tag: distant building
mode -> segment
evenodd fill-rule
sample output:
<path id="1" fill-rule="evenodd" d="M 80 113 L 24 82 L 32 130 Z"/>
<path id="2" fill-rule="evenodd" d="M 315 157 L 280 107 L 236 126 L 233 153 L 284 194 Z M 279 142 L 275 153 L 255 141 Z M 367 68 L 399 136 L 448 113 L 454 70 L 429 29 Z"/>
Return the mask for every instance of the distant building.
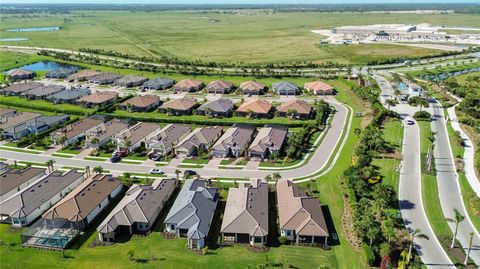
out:
<path id="1" fill-rule="evenodd" d="M 148 80 L 148 78 L 140 76 L 132 75 L 126 75 L 128 76 L 121 77 L 117 79 L 113 82 L 115 86 L 132 87 L 136 87 L 141 85 Z"/>
<path id="2" fill-rule="evenodd" d="M 298 87 L 294 84 L 290 82 L 282 81 L 281 82 L 277 82 L 272 84 L 272 89 L 276 94 L 281 95 L 296 95 L 298 91 Z"/>
<path id="3" fill-rule="evenodd" d="M 216 80 L 209 83 L 206 88 L 208 93 L 211 94 L 220 94 L 229 93 L 233 88 L 233 84 L 230 82 L 222 80 Z"/>
<path id="4" fill-rule="evenodd" d="M 272 108 L 273 108 L 270 102 L 266 100 L 258 99 L 250 101 L 247 101 L 241 104 L 236 111 L 237 115 L 255 118 L 267 118 L 271 116 L 272 116 Z"/>
<path id="5" fill-rule="evenodd" d="M 127 150 L 130 152 L 132 152 L 143 144 L 146 144 L 147 141 L 155 136 L 160 132 L 161 128 L 159 124 L 153 123 L 140 122 L 126 130 L 116 135 L 115 139 L 117 143 L 117 148 L 121 150 Z"/>
<path id="6" fill-rule="evenodd" d="M 295 119 L 307 119 L 311 118 L 313 114 L 313 110 L 311 105 L 307 102 L 303 100 L 293 99 L 279 105 L 277 108 L 277 112 L 278 116 L 283 117 L 287 117 Z"/>
<path id="7" fill-rule="evenodd" d="M 24 92 L 37 88 L 41 87 L 44 85 L 42 83 L 29 81 L 30 82 L 23 82 L 15 83 L 1 90 L 2 94 L 9 96 L 15 95 L 15 96 L 19 95 Z"/>
<path id="8" fill-rule="evenodd" d="M 102 120 L 90 118 L 86 118 L 78 121 L 74 122 L 51 133 L 50 134 L 52 141 L 57 145 L 61 144 L 62 137 L 65 137 L 64 145 L 69 145 L 76 142 L 85 137 L 87 133 L 93 130 L 104 123 Z"/>
<path id="9" fill-rule="evenodd" d="M 263 84 L 255 81 L 248 81 L 240 84 L 240 87 L 239 87 L 244 95 L 258 95 L 263 94 L 266 88 L 267 87 Z"/>
<path id="10" fill-rule="evenodd" d="M 330 85 L 321 81 L 312 81 L 314 82 L 309 82 L 304 84 L 304 88 L 312 93 L 312 94 L 317 95 L 332 95 L 334 94 L 334 90 L 333 86 Z"/>
<path id="11" fill-rule="evenodd" d="M 78 99 L 78 103 L 79 103 L 86 107 L 102 107 L 112 104 L 116 102 L 118 98 L 118 94 L 114 92 L 104 91 L 100 92 L 96 92 Z"/>
<path id="12" fill-rule="evenodd" d="M 62 79 L 67 77 L 73 74 L 78 70 L 74 68 L 63 68 L 61 69 L 53 70 L 48 72 L 45 74 L 45 78 L 54 79 Z"/>
<path id="13" fill-rule="evenodd" d="M 34 88 L 30 90 L 21 93 L 20 96 L 25 98 L 34 100 L 35 99 L 47 99 L 54 94 L 61 91 L 65 90 L 65 86 L 53 85 L 45 85 L 43 86 Z"/>
<path id="14" fill-rule="evenodd" d="M 101 74 L 101 72 L 90 70 L 81 70 L 77 72 L 70 75 L 66 78 L 67 81 L 72 82 L 77 82 L 89 80 L 89 78 L 97 75 Z"/>
<path id="15" fill-rule="evenodd" d="M 195 92 L 201 90 L 203 86 L 203 82 L 198 80 L 189 79 L 185 79 L 180 81 L 173 86 L 173 89 L 177 92 Z"/>
<path id="16" fill-rule="evenodd" d="M 14 69 L 7 72 L 7 76 L 9 79 L 14 81 L 19 80 L 33 79 L 36 75 L 36 73 L 32 71 L 18 68 L 19 69 Z"/>
<path id="17" fill-rule="evenodd" d="M 180 99 L 175 99 L 164 103 L 160 106 L 159 111 L 163 113 L 167 113 L 173 115 L 187 115 L 192 114 L 194 108 L 195 109 L 198 105 L 198 104 L 195 98 L 185 97 L 184 97 Z"/>
<path id="18" fill-rule="evenodd" d="M 146 143 L 146 147 L 150 149 L 154 152 L 162 156 L 166 156 L 172 151 L 174 146 L 190 133 L 191 129 L 191 125 L 179 124 L 169 124 L 161 129 L 160 132 L 149 139 Z"/>
<path id="19" fill-rule="evenodd" d="M 126 100 L 118 105 L 119 109 L 126 110 L 132 112 L 141 112 L 150 111 L 157 108 L 160 104 L 160 99 L 158 96 L 154 95 L 146 94 L 148 95 L 138 95 L 127 100 Z"/>
<path id="20" fill-rule="evenodd" d="M 101 73 L 96 75 L 90 76 L 87 78 L 90 83 L 96 84 L 100 85 L 111 84 L 116 80 L 122 77 L 121 75 L 110 73 Z"/>
<path id="21" fill-rule="evenodd" d="M 142 86 L 142 90 L 163 90 L 171 88 L 174 85 L 175 81 L 171 79 L 165 78 L 156 78 L 145 82 Z"/>
<path id="22" fill-rule="evenodd" d="M 90 89 L 82 88 L 75 88 L 73 89 L 66 89 L 58 92 L 48 97 L 48 99 L 52 102 L 56 104 L 65 103 L 75 103 L 77 99 L 78 99 L 91 94 L 91 90 Z"/>
<path id="23" fill-rule="evenodd" d="M 114 139 L 115 136 L 128 129 L 128 124 L 116 119 L 113 119 L 109 121 L 96 126 L 85 134 L 86 139 L 85 140 L 86 147 L 99 147 L 103 145 Z"/>
<path id="24" fill-rule="evenodd" d="M 232 113 L 234 106 L 234 104 L 232 100 L 228 99 L 220 99 L 216 100 L 210 101 L 202 105 L 195 111 L 197 115 L 203 115 L 211 117 L 229 117 L 233 114 Z"/>

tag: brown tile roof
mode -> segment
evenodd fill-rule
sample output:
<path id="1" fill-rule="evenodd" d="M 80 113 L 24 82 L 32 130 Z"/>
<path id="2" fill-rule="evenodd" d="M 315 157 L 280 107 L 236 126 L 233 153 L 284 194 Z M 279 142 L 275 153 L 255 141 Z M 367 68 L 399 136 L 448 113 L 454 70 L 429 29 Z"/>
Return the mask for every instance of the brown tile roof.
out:
<path id="1" fill-rule="evenodd" d="M 76 222 L 81 221 L 87 217 L 91 212 L 119 186 L 122 185 L 120 181 L 110 175 L 105 175 L 97 174 L 85 180 L 76 188 L 51 208 L 47 212 L 43 214 L 43 218 L 48 219 L 57 219 L 55 218 L 66 219 L 72 222 Z"/>
<path id="2" fill-rule="evenodd" d="M 1 90 L 6 93 L 16 94 L 19 94 L 26 91 L 31 90 L 35 88 L 42 87 L 43 85 L 42 83 L 36 82 L 28 82 L 24 83 L 16 83 L 9 86 Z"/>
<path id="3" fill-rule="evenodd" d="M 321 91 L 319 92 L 328 91 L 332 91 L 333 89 L 334 88 L 330 85 L 324 82 L 320 81 L 312 81 L 314 82 L 309 82 L 304 84 L 304 88 L 316 92 Z"/>
<path id="4" fill-rule="evenodd" d="M 125 101 L 120 104 L 126 106 L 130 104 L 131 105 L 135 107 L 137 107 L 144 108 L 159 102 L 160 98 L 158 96 L 152 95 L 138 95 Z"/>
<path id="5" fill-rule="evenodd" d="M 89 118 L 85 118 L 70 124 L 66 126 L 51 133 L 51 135 L 57 138 L 64 136 L 68 139 L 72 138 L 95 127 L 100 125 L 104 122 L 101 120 Z"/>
<path id="6" fill-rule="evenodd" d="M 34 72 L 33 71 L 17 68 L 18 69 L 14 69 L 7 72 L 8 76 L 22 76 L 34 74 Z"/>
<path id="7" fill-rule="evenodd" d="M 83 102 L 95 104 L 101 104 L 105 102 L 107 102 L 113 99 L 117 98 L 118 94 L 117 93 L 105 91 L 106 92 L 100 92 L 92 93 L 91 95 L 85 96 L 81 98 L 77 101 L 82 102 Z"/>
<path id="8" fill-rule="evenodd" d="M 173 86 L 176 89 L 174 90 L 186 91 L 192 89 L 199 89 L 203 83 L 202 81 L 190 79 L 185 79 L 180 81 Z"/>
<path id="9" fill-rule="evenodd" d="M 16 113 L 16 110 L 15 109 L 5 108 L 0 108 L 0 117 L 5 117 L 3 116 L 10 115 Z"/>
<path id="10" fill-rule="evenodd" d="M 265 87 L 265 85 L 261 83 L 254 81 L 247 81 L 240 84 L 240 88 L 243 90 L 248 90 L 250 91 L 257 90 L 259 91 L 264 89 Z"/>
<path id="11" fill-rule="evenodd" d="M 39 175 L 45 175 L 45 168 L 37 168 L 29 167 L 21 170 L 17 169 L 12 169 L 0 175 L 0 195 L 3 195 L 31 179 Z"/>
<path id="12" fill-rule="evenodd" d="M 81 70 L 71 75 L 66 78 L 69 81 L 74 80 L 87 79 L 90 77 L 100 74 L 100 72 L 91 70 Z"/>
<path id="13" fill-rule="evenodd" d="M 195 98 L 185 97 L 184 98 L 171 100 L 171 101 L 165 103 L 159 108 L 166 109 L 183 110 L 187 110 L 193 108 L 197 103 L 196 99 Z"/>
<path id="14" fill-rule="evenodd" d="M 281 180 L 276 183 L 279 220 L 280 228 L 287 230 L 295 230 L 297 235 L 314 236 L 328 236 L 329 234 L 320 203 L 316 197 L 309 197 L 303 192 L 292 182 L 288 180 Z"/>
<path id="15" fill-rule="evenodd" d="M 136 144 L 137 143 L 149 135 L 158 130 L 160 130 L 160 125 L 155 123 L 140 122 L 135 125 L 117 135 L 116 136 L 117 141 L 130 141 L 132 145 Z"/>
<path id="16" fill-rule="evenodd" d="M 234 85 L 230 82 L 222 80 L 216 80 L 211 82 L 207 85 L 207 89 L 216 91 L 227 90 L 231 89 L 233 86 Z"/>
<path id="17" fill-rule="evenodd" d="M 255 100 L 245 102 L 242 104 L 240 106 L 237 110 L 237 112 L 246 112 L 251 111 L 255 113 L 263 114 L 267 114 L 272 108 L 272 107 L 271 103 L 265 100 L 257 99 Z"/>
<path id="18" fill-rule="evenodd" d="M 312 107 L 309 103 L 303 100 L 294 99 L 283 103 L 277 107 L 277 111 L 279 112 L 283 112 L 287 113 L 290 110 L 295 110 L 297 113 L 302 114 L 310 114 Z"/>
<path id="19" fill-rule="evenodd" d="M 39 113 L 23 112 L 19 112 L 14 115 L 4 118 L 0 119 L 0 128 L 5 130 L 5 129 L 33 120 L 38 117 L 43 116 Z"/>
<path id="20" fill-rule="evenodd" d="M 266 152 L 267 149 L 270 149 L 270 151 L 277 151 L 281 149 L 286 139 L 288 133 L 288 129 L 281 126 L 266 126 L 261 128 L 253 141 L 248 149 L 259 152 Z"/>

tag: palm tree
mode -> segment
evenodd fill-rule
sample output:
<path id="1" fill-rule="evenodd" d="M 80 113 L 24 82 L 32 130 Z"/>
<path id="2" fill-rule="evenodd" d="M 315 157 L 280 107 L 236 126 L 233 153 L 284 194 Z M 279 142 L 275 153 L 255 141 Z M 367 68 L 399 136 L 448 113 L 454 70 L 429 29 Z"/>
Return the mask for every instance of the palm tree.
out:
<path id="1" fill-rule="evenodd" d="M 385 101 L 388 106 L 387 109 L 390 110 L 390 107 L 393 106 L 395 106 L 399 103 L 395 100 L 397 99 L 388 99 Z"/>
<path id="2" fill-rule="evenodd" d="M 54 168 L 53 165 L 55 162 L 55 160 L 49 160 L 46 162 L 49 174 L 51 171 L 52 173 Z"/>
<path id="3" fill-rule="evenodd" d="M 416 229 L 410 234 L 410 238 L 409 249 L 407 259 L 409 261 L 411 260 L 412 250 L 413 250 L 414 242 L 415 238 L 422 238 L 429 239 L 427 238 L 429 237 L 424 234 L 422 234 L 420 229 Z"/>
<path id="4" fill-rule="evenodd" d="M 99 143 L 99 139 L 97 137 L 93 137 L 95 138 L 92 138 L 90 142 L 94 148 L 97 148 L 97 144 Z"/>
<path id="5" fill-rule="evenodd" d="M 276 172 L 275 171 L 272 175 L 272 179 L 276 182 L 280 179 L 281 179 L 281 177 L 280 173 Z"/>
<path id="6" fill-rule="evenodd" d="M 128 150 L 126 151 L 129 151 L 132 144 L 130 140 L 126 140 L 124 143 L 124 147 Z"/>
<path id="7" fill-rule="evenodd" d="M 62 147 L 62 148 L 65 147 L 65 144 L 67 140 L 67 137 L 65 136 L 61 136 L 58 141 Z"/>
<path id="8" fill-rule="evenodd" d="M 469 257 L 471 251 L 473 240 L 474 233 L 472 232 L 469 233 L 470 237 L 469 243 L 468 247 L 466 257 L 464 261 L 464 265 L 467 266 Z"/>
<path id="9" fill-rule="evenodd" d="M 176 174 L 176 176 L 177 182 L 179 180 L 179 176 L 181 173 L 181 171 L 177 169 L 176 169 L 174 173 Z"/>
<path id="10" fill-rule="evenodd" d="M 268 176 L 264 176 L 266 177 L 264 178 L 267 182 L 272 180 L 272 176 L 270 175 L 266 175 Z"/>
<path id="11" fill-rule="evenodd" d="M 455 228 L 450 248 L 454 248 L 457 234 L 458 230 L 459 223 L 463 221 L 465 218 L 458 209 L 454 208 L 454 219 L 449 218 L 447 221 L 454 222 L 455 222 Z"/>
<path id="12" fill-rule="evenodd" d="M 103 171 L 103 167 L 101 166 L 97 166 L 93 168 L 93 172 L 95 172 L 97 174 L 101 174 Z"/>

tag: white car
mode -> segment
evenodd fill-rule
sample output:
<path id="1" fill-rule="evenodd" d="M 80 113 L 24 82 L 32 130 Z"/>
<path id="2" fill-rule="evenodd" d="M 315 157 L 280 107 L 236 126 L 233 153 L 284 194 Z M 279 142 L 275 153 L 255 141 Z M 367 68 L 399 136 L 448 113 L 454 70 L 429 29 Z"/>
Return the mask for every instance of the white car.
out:
<path id="1" fill-rule="evenodd" d="M 156 168 L 152 168 L 150 171 L 150 174 L 163 174 L 165 173 L 161 170 Z"/>

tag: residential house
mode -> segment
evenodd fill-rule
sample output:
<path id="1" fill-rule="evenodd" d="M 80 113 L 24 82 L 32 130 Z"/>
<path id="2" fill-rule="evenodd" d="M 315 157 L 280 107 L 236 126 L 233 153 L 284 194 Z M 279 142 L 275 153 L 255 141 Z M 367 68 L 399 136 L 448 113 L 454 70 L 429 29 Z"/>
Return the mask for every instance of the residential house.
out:
<path id="1" fill-rule="evenodd" d="M 122 199 L 99 226 L 97 229 L 99 240 L 103 242 L 114 242 L 116 237 L 124 231 L 128 230 L 129 235 L 136 233 L 144 234 L 148 233 L 155 221 L 162 211 L 179 183 L 176 179 L 156 179 L 152 185 L 139 185 L 135 184 L 131 186 Z"/>
<path id="2" fill-rule="evenodd" d="M 164 222 L 167 232 L 173 233 L 180 237 L 188 237 L 188 248 L 199 250 L 205 246 L 213 219 L 218 201 L 218 194 L 216 188 L 209 187 L 207 181 L 202 179 L 195 180 L 187 179 L 184 183 L 182 188 L 168 214 Z"/>
<path id="3" fill-rule="evenodd" d="M 142 86 L 142 90 L 165 90 L 170 88 L 174 85 L 175 81 L 171 79 L 165 78 L 156 78 L 145 82 Z"/>
<path id="4" fill-rule="evenodd" d="M 277 112 L 278 116 L 291 118 L 296 119 L 308 119 L 312 117 L 313 115 L 313 109 L 312 107 L 307 101 L 295 99 L 293 99 L 279 105 L 277 108 Z"/>
<path id="5" fill-rule="evenodd" d="M 66 78 L 71 75 L 75 73 L 78 70 L 75 68 L 60 68 L 62 69 L 52 70 L 50 71 L 45 74 L 45 78 L 54 79 L 62 79 Z"/>
<path id="6" fill-rule="evenodd" d="M 254 136 L 255 132 L 255 128 L 250 126 L 242 125 L 234 125 L 225 132 L 216 143 L 212 146 L 211 151 L 211 155 L 215 157 L 219 157 L 223 158 L 230 157 L 240 157 L 243 153 L 247 151 L 249 143 L 251 142 Z"/>
<path id="7" fill-rule="evenodd" d="M 13 69 L 9 71 L 6 73 L 8 78 L 13 81 L 20 80 L 33 79 L 36 75 L 36 73 L 32 71 L 24 69 L 16 68 L 18 69 Z"/>
<path id="8" fill-rule="evenodd" d="M 229 93 L 234 87 L 232 83 L 227 81 L 221 80 L 216 80 L 209 83 L 206 88 L 208 93 L 211 94 L 220 94 Z"/>
<path id="9" fill-rule="evenodd" d="M 268 182 L 258 179 L 253 180 L 249 183 L 240 183 L 238 187 L 233 187 L 229 188 L 223 219 L 220 231 L 222 235 L 223 242 L 238 243 L 246 243 L 255 246 L 262 246 L 266 244 L 269 231 L 269 206 L 268 201 L 269 191 Z"/>
<path id="10" fill-rule="evenodd" d="M 59 145 L 63 139 L 62 137 L 65 137 L 65 141 L 62 145 L 69 145 L 75 143 L 86 136 L 87 133 L 93 130 L 99 126 L 103 124 L 103 121 L 99 119 L 90 118 L 86 118 L 72 123 L 51 133 L 50 135 L 54 144 Z"/>
<path id="11" fill-rule="evenodd" d="M 147 148 L 151 149 L 155 153 L 159 154 L 162 156 L 166 156 L 172 151 L 174 146 L 182 139 L 190 133 L 191 129 L 191 125 L 177 124 L 170 124 L 161 129 L 161 130 L 158 134 L 152 137 L 148 140 L 146 144 Z"/>
<path id="12" fill-rule="evenodd" d="M 76 230 L 84 230 L 111 202 L 122 190 L 122 183 L 116 178 L 111 175 L 96 174 L 88 178 L 71 192 L 65 196 L 57 203 L 43 214 L 42 218 L 45 220 L 52 220 L 60 219 L 67 220 Z"/>
<path id="13" fill-rule="evenodd" d="M 42 214 L 53 205 L 57 203 L 61 198 L 74 189 L 84 181 L 84 174 L 73 170 L 69 170 L 71 171 L 64 173 L 56 171 L 41 179 L 22 191 L 6 200 L 0 204 L 0 216 L 3 221 L 11 222 L 13 226 L 24 226 L 28 225 Z"/>
<path id="14" fill-rule="evenodd" d="M 181 141 L 175 146 L 175 154 L 178 155 L 191 156 L 197 154 L 199 149 L 206 151 L 219 139 L 223 132 L 223 127 L 219 126 L 209 126 L 197 128 L 189 134 Z"/>
<path id="15" fill-rule="evenodd" d="M 294 84 L 290 82 L 282 81 L 280 82 L 276 82 L 272 84 L 272 89 L 276 94 L 281 95 L 296 95 L 296 94 L 298 91 L 298 87 Z"/>
<path id="16" fill-rule="evenodd" d="M 72 82 L 79 82 L 89 80 L 89 78 L 97 75 L 101 74 L 101 72 L 90 70 L 81 70 L 77 72 L 68 76 L 66 79 L 67 81 Z"/>
<path id="17" fill-rule="evenodd" d="M 240 105 L 238 109 L 236 111 L 237 115 L 242 116 L 244 116 L 254 118 L 267 118 L 271 116 L 273 108 L 271 103 L 269 101 L 258 99 L 254 99 L 256 100 L 246 101 Z"/>
<path id="18" fill-rule="evenodd" d="M 2 118 L 1 119 L 0 126 L 2 137 L 6 139 L 17 139 L 27 134 L 24 133 L 19 133 L 14 129 L 26 123 L 34 121 L 37 117 L 43 116 L 39 113 L 25 112 L 19 112 Z"/>
<path id="19" fill-rule="evenodd" d="M 27 135 L 32 134 L 38 134 L 47 131 L 53 127 L 58 125 L 63 124 L 69 120 L 69 115 L 63 114 L 64 115 L 46 116 L 41 115 L 33 119 L 14 126 L 9 127 L 2 130 L 2 137 L 9 139 L 19 139 Z"/>
<path id="20" fill-rule="evenodd" d="M 36 181 L 41 177 L 45 176 L 45 168 L 40 168 L 28 167 L 23 169 L 10 169 L 0 175 L 0 203 L 6 200 L 21 191 L 22 191 L 31 184 Z"/>
<path id="21" fill-rule="evenodd" d="M 21 93 L 20 96 L 31 100 L 40 99 L 46 99 L 52 95 L 58 92 L 65 90 L 65 86 L 55 85 L 46 85 L 48 86 L 43 86 L 32 89 Z"/>
<path id="22" fill-rule="evenodd" d="M 229 117 L 233 114 L 232 113 L 234 106 L 234 104 L 232 100 L 228 99 L 220 99 L 216 100 L 210 101 L 200 106 L 195 112 L 199 115 L 203 115 L 211 117 Z"/>
<path id="23" fill-rule="evenodd" d="M 119 104 L 119 108 L 123 110 L 126 110 L 132 112 L 141 112 L 150 111 L 156 108 L 160 105 L 160 99 L 158 96 L 154 95 L 138 95 L 136 96 L 131 98 Z"/>
<path id="24" fill-rule="evenodd" d="M 163 113 L 167 113 L 173 115 L 188 115 L 192 113 L 194 109 L 198 106 L 198 104 L 195 98 L 185 97 L 181 98 L 172 100 L 164 103 L 160 106 L 159 111 Z"/>
<path id="25" fill-rule="evenodd" d="M 284 146 L 287 136 L 288 132 L 287 128 L 280 126 L 266 126 L 261 128 L 253 141 L 250 146 L 248 151 L 249 157 L 254 157 L 264 159 L 269 157 L 273 154 L 279 154 Z"/>
<path id="26" fill-rule="evenodd" d="M 115 136 L 128 129 L 129 125 L 120 120 L 114 119 L 96 126 L 92 129 L 87 132 L 85 136 L 86 136 L 86 147 L 99 147 L 107 143 L 112 140 Z"/>
<path id="27" fill-rule="evenodd" d="M 34 82 L 28 81 L 30 82 L 25 82 L 15 83 L 1 90 L 2 94 L 9 96 L 15 95 L 15 96 L 19 95 L 24 92 L 43 86 L 43 84 L 38 82 Z"/>
<path id="28" fill-rule="evenodd" d="M 114 81 L 114 85 L 118 86 L 129 87 L 136 87 L 141 85 L 149 79 L 147 78 L 142 76 L 130 75 L 126 75 L 128 76 L 121 77 L 117 79 Z"/>
<path id="29" fill-rule="evenodd" d="M 328 95 L 332 95 L 334 94 L 334 90 L 333 86 L 321 81 L 312 81 L 314 82 L 309 82 L 304 84 L 304 88 L 312 93 L 312 94 L 317 95 L 324 95 L 322 96 Z"/>
<path id="30" fill-rule="evenodd" d="M 279 220 L 280 230 L 281 236 L 298 244 L 308 244 L 312 243 L 317 244 L 327 245 L 329 234 L 323 212 L 320 204 L 318 198 L 308 196 L 291 181 L 287 180 L 279 180 L 276 185 Z"/>
<path id="31" fill-rule="evenodd" d="M 88 77 L 88 82 L 91 83 L 101 85 L 111 84 L 116 80 L 122 77 L 122 76 L 118 74 L 108 73 L 103 73 L 102 71 L 102 73 Z"/>
<path id="32" fill-rule="evenodd" d="M 247 81 L 242 83 L 241 83 L 239 88 L 241 89 L 243 94 L 251 96 L 252 95 L 258 95 L 263 94 L 266 88 L 267 87 L 263 84 L 255 81 Z"/>
<path id="33" fill-rule="evenodd" d="M 118 98 L 118 94 L 114 92 L 104 91 L 100 92 L 96 92 L 78 99 L 78 101 L 76 101 L 86 107 L 88 107 L 107 106 L 116 102 Z"/>
<path id="34" fill-rule="evenodd" d="M 185 79 L 180 81 L 173 86 L 174 91 L 177 92 L 195 92 L 201 90 L 203 86 L 203 82 L 198 80 L 189 79 Z"/>
<path id="35" fill-rule="evenodd" d="M 155 136 L 159 133 L 161 129 L 159 125 L 155 123 L 150 123 L 140 122 L 126 130 L 115 136 L 116 143 L 119 150 L 127 150 L 131 152 L 147 142 L 149 139 Z"/>
<path id="36" fill-rule="evenodd" d="M 91 94 L 91 90 L 86 88 L 75 88 L 71 89 L 66 89 L 62 91 L 60 91 L 48 97 L 49 100 L 55 104 L 68 103 L 75 103 L 77 99 L 87 96 Z"/>

